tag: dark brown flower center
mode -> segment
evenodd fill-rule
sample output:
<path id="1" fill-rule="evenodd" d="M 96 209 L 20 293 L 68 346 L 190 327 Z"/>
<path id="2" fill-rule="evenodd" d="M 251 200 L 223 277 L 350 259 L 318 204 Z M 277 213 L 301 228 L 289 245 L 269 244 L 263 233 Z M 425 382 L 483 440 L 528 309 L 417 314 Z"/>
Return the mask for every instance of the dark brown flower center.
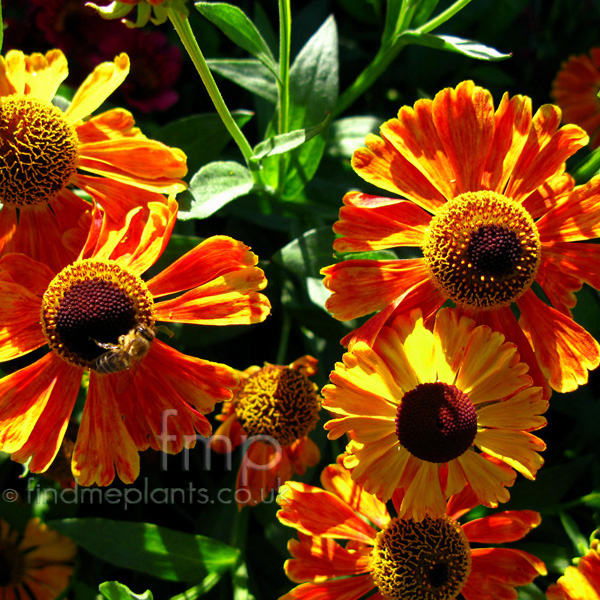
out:
<path id="1" fill-rule="evenodd" d="M 396 418 L 396 432 L 399 442 L 414 456 L 422 460 L 434 463 L 443 463 L 448 462 L 464 454 L 473 443 L 477 430 L 477 416 L 475 408 L 468 396 L 453 385 L 438 382 L 420 384 L 405 394 L 398 408 Z"/>
<path id="2" fill-rule="evenodd" d="M 460 525 L 447 515 L 436 518 L 426 517 L 420 522 L 409 519 L 392 519 L 385 529 L 377 535 L 372 553 L 370 565 L 373 578 L 384 600 L 454 600 L 458 595 L 469 577 L 471 566 L 471 555 L 469 543 Z"/>
<path id="3" fill-rule="evenodd" d="M 112 261 L 104 261 L 89 259 L 74 263 L 59 273 L 50 284 L 44 295 L 42 307 L 42 326 L 51 349 L 72 364 L 82 367 L 94 368 L 95 359 L 108 351 L 101 344 L 119 345 L 119 338 L 126 335 L 140 325 L 152 327 L 154 323 L 152 296 L 140 278 Z"/>
<path id="4" fill-rule="evenodd" d="M 49 202 L 59 192 L 67 186 L 76 170 L 78 158 L 78 137 L 60 109 L 49 103 L 42 102 L 31 96 L 14 94 L 0 98 L 0 202 L 17 208 Z"/>
<path id="5" fill-rule="evenodd" d="M 238 419 L 245 432 L 250 436 L 259 435 L 271 436 L 283 446 L 287 446 L 306 435 L 316 424 L 321 404 L 317 392 L 317 386 L 300 371 L 286 366 L 268 364 L 248 377 L 237 396 L 235 406 Z"/>
<path id="6" fill-rule="evenodd" d="M 521 205 L 493 191 L 467 192 L 448 202 L 432 219 L 424 241 L 423 252 L 430 275 L 442 292 L 457 305 L 466 305 L 472 308 L 485 309 L 508 305 L 520 297 L 532 284 L 540 262 L 541 248 L 538 232 L 530 215 Z"/>

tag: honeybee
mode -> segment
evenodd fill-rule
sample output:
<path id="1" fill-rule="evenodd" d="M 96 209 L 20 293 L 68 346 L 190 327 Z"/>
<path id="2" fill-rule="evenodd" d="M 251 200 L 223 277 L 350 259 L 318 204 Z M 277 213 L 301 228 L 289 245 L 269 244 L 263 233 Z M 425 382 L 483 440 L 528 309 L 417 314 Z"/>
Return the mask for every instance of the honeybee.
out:
<path id="1" fill-rule="evenodd" d="M 107 350 L 94 360 L 92 367 L 96 372 L 104 374 L 111 374 L 132 369 L 137 366 L 144 357 L 149 352 L 151 345 L 155 338 L 156 334 L 153 328 L 139 323 L 126 334 L 119 336 L 117 344 L 107 343 L 101 342 L 94 340 L 97 345 Z"/>

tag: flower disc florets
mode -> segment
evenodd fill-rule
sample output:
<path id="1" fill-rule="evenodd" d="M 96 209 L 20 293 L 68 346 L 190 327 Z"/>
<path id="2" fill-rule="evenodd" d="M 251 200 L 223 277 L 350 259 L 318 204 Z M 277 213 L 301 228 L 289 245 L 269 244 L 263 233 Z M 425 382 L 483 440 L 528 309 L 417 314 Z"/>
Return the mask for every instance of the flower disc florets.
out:
<path id="1" fill-rule="evenodd" d="M 0 202 L 17 208 L 49 202 L 59 192 L 67 186 L 77 167 L 79 141 L 74 129 L 68 122 L 60 109 L 49 103 L 42 102 L 33 97 L 15 94 L 0 98 Z"/>
<path id="2" fill-rule="evenodd" d="M 437 286 L 456 304 L 478 309 L 488 309 L 509 305 L 521 296 L 532 284 L 540 262 L 541 246 L 537 229 L 529 214 L 520 204 L 490 190 L 464 193 L 446 203 L 432 219 L 423 243 L 423 252 L 429 272 Z"/>
<path id="3" fill-rule="evenodd" d="M 438 382 L 420 384 L 405 394 L 397 410 L 396 423 L 396 434 L 401 445 L 417 458 L 434 463 L 443 463 L 448 462 L 464 454 L 473 443 L 477 430 L 477 418 L 476 409 L 467 395 L 453 385 Z"/>
<path id="4" fill-rule="evenodd" d="M 154 326 L 153 299 L 147 287 L 140 277 L 120 266 L 115 261 L 87 259 L 75 263 L 62 270 L 52 281 L 44 294 L 41 315 L 42 327 L 50 348 L 69 363 L 79 367 L 92 368 L 96 359 L 107 350 L 99 344 L 117 344 L 121 335 L 125 335 L 138 325 Z"/>
<path id="5" fill-rule="evenodd" d="M 471 553 L 469 543 L 460 525 L 448 516 L 435 518 L 427 517 L 418 522 L 411 519 L 393 518 L 386 528 L 377 535 L 371 557 L 370 567 L 374 581 L 385 600 L 452 600 L 458 596 L 468 578 L 471 568 Z"/>
<path id="6" fill-rule="evenodd" d="M 306 435 L 316 424 L 321 403 L 317 393 L 317 386 L 300 371 L 287 366 L 275 365 L 267 365 L 248 377 L 237 397 L 235 406 L 236 414 L 243 429 L 249 436 L 260 435 L 271 436 L 283 446 L 287 446 Z"/>

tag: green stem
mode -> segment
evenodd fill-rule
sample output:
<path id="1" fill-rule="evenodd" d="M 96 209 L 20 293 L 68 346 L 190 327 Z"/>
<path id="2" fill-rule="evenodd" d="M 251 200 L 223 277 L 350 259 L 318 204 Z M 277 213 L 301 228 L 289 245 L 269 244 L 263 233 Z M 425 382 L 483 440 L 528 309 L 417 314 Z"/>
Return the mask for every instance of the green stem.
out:
<path id="1" fill-rule="evenodd" d="M 290 81 L 289 73 L 290 69 L 291 25 L 291 13 L 290 0 L 279 0 L 280 34 L 279 61 L 279 80 L 278 84 L 279 98 L 278 131 L 279 134 L 287 133 L 289 128 L 289 103 Z M 279 178 L 278 191 L 281 193 L 284 180 L 286 165 L 286 159 L 285 155 L 279 155 Z"/>
<path id="2" fill-rule="evenodd" d="M 285 364 L 285 360 L 286 358 L 291 330 L 291 320 L 286 309 L 283 312 L 283 322 L 281 328 L 280 338 L 276 360 L 276 364 Z"/>
<path id="3" fill-rule="evenodd" d="M 188 19 L 175 10 L 168 8 L 169 18 L 196 68 L 217 111 L 225 126 L 242 153 L 256 183 L 262 185 L 259 173 L 253 166 L 251 162 L 253 151 L 249 143 L 234 119 L 226 105 L 192 31 Z"/>
<path id="4" fill-rule="evenodd" d="M 410 13 L 404 4 L 400 16 L 401 28 L 396 29 L 397 36 L 390 42 L 381 46 L 374 59 L 359 75 L 356 79 L 344 92 L 340 97 L 333 112 L 334 117 L 338 116 L 356 101 L 366 90 L 370 88 L 396 58 L 402 49 L 406 46 L 406 42 L 401 38 L 401 33 L 409 27 L 414 11 Z M 419 33 L 429 33 L 444 23 L 466 6 L 472 0 L 457 0 L 454 4 L 434 18 L 415 30 Z"/>
<path id="5" fill-rule="evenodd" d="M 456 2 L 436 17 L 432 19 L 417 29 L 415 31 L 422 33 L 429 33 L 444 23 L 451 18 L 472 1 L 470 0 L 457 0 Z"/>

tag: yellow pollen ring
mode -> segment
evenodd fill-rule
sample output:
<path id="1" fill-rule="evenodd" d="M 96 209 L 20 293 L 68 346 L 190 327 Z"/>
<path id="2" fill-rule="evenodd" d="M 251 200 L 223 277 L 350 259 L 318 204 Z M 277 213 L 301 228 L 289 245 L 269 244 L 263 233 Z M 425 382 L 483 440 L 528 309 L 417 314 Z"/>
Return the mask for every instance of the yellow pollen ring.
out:
<path id="1" fill-rule="evenodd" d="M 41 315 L 42 328 L 50 349 L 72 365 L 90 369 L 96 356 L 105 352 L 96 342 L 117 343 L 119 337 L 137 325 L 153 327 L 155 322 L 153 297 L 143 280 L 139 276 L 111 260 L 84 259 L 71 264 L 54 277 L 43 296 Z"/>
<path id="2" fill-rule="evenodd" d="M 273 437 L 284 447 L 307 435 L 316 425 L 321 404 L 317 393 L 318 387 L 298 370 L 285 366 L 267 364 L 247 378 L 237 396 L 235 402 L 236 414 L 243 429 L 249 436 L 262 435 Z"/>
<path id="3" fill-rule="evenodd" d="M 491 309 L 509 305 L 521 296 L 533 283 L 540 263 L 541 255 L 541 245 L 538 232 L 532 217 L 520 204 L 494 192 L 484 190 L 460 195 L 445 204 L 432 219 L 424 240 L 422 250 L 430 276 L 440 291 L 456 304 L 477 309 Z"/>
<path id="4" fill-rule="evenodd" d="M 74 128 L 67 120 L 59 108 L 50 103 L 43 102 L 31 96 L 15 94 L 0 98 L 0 203 L 18 208 L 50 202 L 56 195 L 68 185 L 77 168 L 79 153 L 79 140 Z"/>
<path id="5" fill-rule="evenodd" d="M 463 588 L 471 572 L 471 552 L 468 540 L 460 525 L 446 515 L 435 518 L 427 516 L 420 522 L 410 519 L 393 518 L 388 524 L 376 537 L 369 565 L 372 576 L 384 600 L 454 600 Z"/>

